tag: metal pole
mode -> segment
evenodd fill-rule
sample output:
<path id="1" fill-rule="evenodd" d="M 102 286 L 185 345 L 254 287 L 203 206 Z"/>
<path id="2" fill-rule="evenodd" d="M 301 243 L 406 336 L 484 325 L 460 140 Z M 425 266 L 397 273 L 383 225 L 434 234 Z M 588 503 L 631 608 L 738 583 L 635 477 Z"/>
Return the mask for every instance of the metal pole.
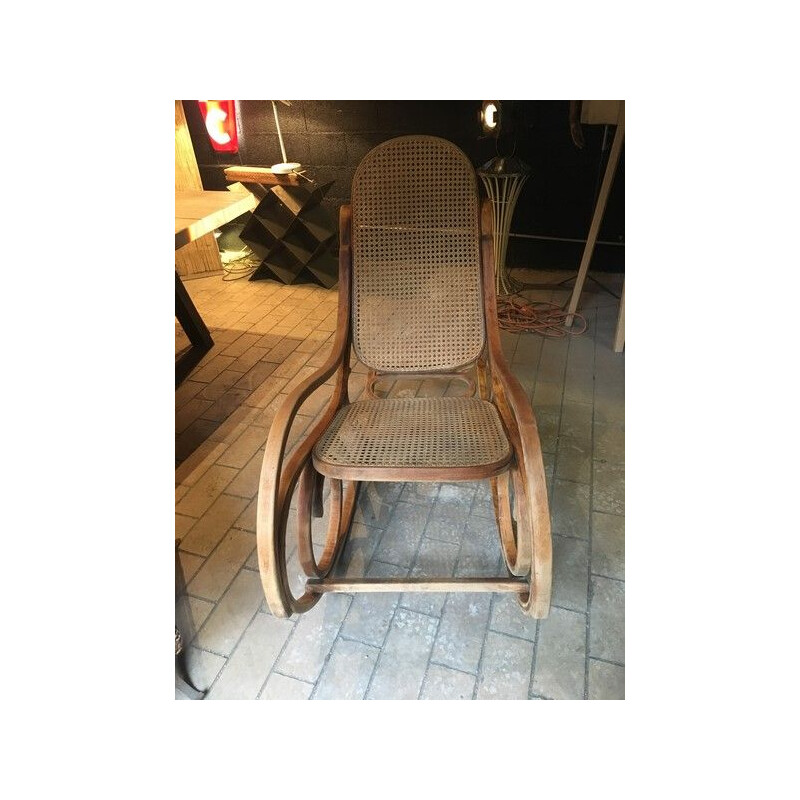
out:
<path id="1" fill-rule="evenodd" d="M 282 156 L 283 161 L 284 165 L 288 161 L 285 149 L 281 131 L 278 116 L 276 104 L 274 100 L 271 101 L 272 104 L 274 115 Z"/>

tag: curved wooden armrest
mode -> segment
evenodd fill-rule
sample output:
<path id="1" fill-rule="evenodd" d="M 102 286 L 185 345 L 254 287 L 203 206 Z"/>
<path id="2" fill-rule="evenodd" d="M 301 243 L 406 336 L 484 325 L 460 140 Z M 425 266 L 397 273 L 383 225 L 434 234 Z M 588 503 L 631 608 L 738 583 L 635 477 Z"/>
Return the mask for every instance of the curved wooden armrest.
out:
<path id="1" fill-rule="evenodd" d="M 349 322 L 350 298 L 351 250 L 350 236 L 351 210 L 349 205 L 343 205 L 340 210 L 339 293 L 336 334 L 331 354 L 321 367 L 302 381 L 291 391 L 273 419 L 266 445 L 260 480 L 260 489 L 268 491 L 272 487 L 277 487 L 278 477 L 295 477 L 316 440 L 330 423 L 347 397 L 347 386 L 350 369 L 350 327 Z M 282 466 L 290 428 L 302 403 L 332 375 L 339 371 L 333 395 L 324 411 L 286 464 Z"/>
<path id="2" fill-rule="evenodd" d="M 302 381 L 287 397 L 280 407 L 272 422 L 265 449 L 265 464 L 269 460 L 275 464 L 275 473 L 277 477 L 279 466 L 283 460 L 291 427 L 303 402 L 317 389 L 321 387 L 334 372 L 339 371 L 333 395 L 315 424 L 305 439 L 310 440 L 309 447 L 303 449 L 309 451 L 324 430 L 330 423 L 346 398 L 347 370 L 343 361 L 339 358 L 329 361 L 314 373 Z"/>
<path id="3" fill-rule="evenodd" d="M 276 565 L 284 556 L 285 544 L 285 521 L 294 487 L 316 441 L 332 420 L 338 409 L 347 400 L 350 350 L 350 297 L 351 263 L 350 228 L 351 214 L 349 206 L 342 206 L 340 213 L 339 295 L 336 336 L 331 354 L 322 367 L 299 383 L 289 394 L 273 420 L 267 441 L 259 481 L 256 526 L 258 547 L 259 567 L 267 601 L 273 614 L 283 617 L 289 616 L 292 610 L 286 599 L 290 594 L 283 584 L 285 577 Z M 284 461 L 290 427 L 303 401 L 337 371 L 338 373 L 334 393 L 325 410 L 288 458 Z"/>

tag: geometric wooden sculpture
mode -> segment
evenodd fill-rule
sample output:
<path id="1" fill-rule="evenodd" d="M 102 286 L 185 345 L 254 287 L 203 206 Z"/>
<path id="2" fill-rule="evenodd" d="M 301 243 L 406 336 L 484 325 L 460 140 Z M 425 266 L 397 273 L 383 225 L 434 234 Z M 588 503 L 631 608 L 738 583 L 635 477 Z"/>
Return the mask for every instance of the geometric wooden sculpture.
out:
<path id="1" fill-rule="evenodd" d="M 327 592 L 511 592 L 525 613 L 538 619 L 548 616 L 551 591 L 551 537 L 545 474 L 536 422 L 528 397 L 507 365 L 501 349 L 496 304 L 491 202 L 480 203 L 476 174 L 465 154 L 450 142 L 434 136 L 403 136 L 380 144 L 364 157 L 353 178 L 352 204 L 340 207 L 338 309 L 335 339 L 327 361 L 290 391 L 272 421 L 260 474 L 257 510 L 257 551 L 262 584 L 270 612 L 280 618 L 307 611 Z M 394 579 L 335 577 L 335 565 L 349 534 L 360 485 L 365 481 L 449 482 L 489 480 L 507 574 L 491 578 L 473 576 Z M 470 376 L 467 396 L 378 398 L 371 389 L 377 377 L 442 376 L 464 380 L 466 371 Z M 331 398 L 291 450 L 286 445 L 299 408 L 314 391 L 333 378 Z M 363 398 L 350 402 L 351 347 L 368 370 Z M 288 530 L 296 531 L 301 588 L 292 585 L 286 558 L 296 550 L 287 540 Z M 329 515 L 324 542 L 312 540 L 312 517 L 323 517 L 326 480 Z"/>
<path id="2" fill-rule="evenodd" d="M 331 289 L 337 279 L 337 262 L 332 250 L 336 237 L 335 224 L 320 202 L 334 183 L 330 183 L 312 188 L 304 186 L 280 185 L 271 186 L 252 214 L 239 236 L 262 260 L 249 280 L 276 279 L 286 284 L 314 282 Z"/>

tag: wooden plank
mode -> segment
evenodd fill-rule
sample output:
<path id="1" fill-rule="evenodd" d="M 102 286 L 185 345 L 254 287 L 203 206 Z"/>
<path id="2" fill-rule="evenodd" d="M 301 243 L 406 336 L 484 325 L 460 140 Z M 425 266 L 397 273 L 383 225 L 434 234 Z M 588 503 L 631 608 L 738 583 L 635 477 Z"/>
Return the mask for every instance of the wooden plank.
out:
<path id="1" fill-rule="evenodd" d="M 226 187 L 226 190 L 232 192 L 237 192 L 242 193 L 250 190 L 241 183 L 237 182 Z"/>
<path id="2" fill-rule="evenodd" d="M 175 100 L 175 190 L 202 190 L 202 183 L 185 117 L 185 113 L 181 101 Z M 179 275 L 185 277 L 222 272 L 222 264 L 216 240 L 211 233 L 185 246 L 175 253 L 175 268 Z"/>
<path id="3" fill-rule="evenodd" d="M 274 173 L 271 169 L 263 167 L 239 166 L 226 167 L 224 171 L 227 180 L 232 181 L 239 181 L 245 183 L 255 183 L 263 185 L 299 185 L 301 181 L 300 175 L 292 174 L 282 174 Z"/>
<path id="4" fill-rule="evenodd" d="M 194 190 L 201 191 L 203 187 L 198 168 L 189 131 L 187 125 L 184 110 L 181 101 L 175 100 L 175 190 Z"/>
<path id="5" fill-rule="evenodd" d="M 594 249 L 607 202 L 613 182 L 624 138 L 625 121 L 624 116 L 624 102 L 621 102 L 617 127 L 615 135 L 597 202 L 595 208 L 590 228 L 576 280 L 570 300 L 565 326 L 570 327 L 573 321 Z"/>
<path id="6" fill-rule="evenodd" d="M 323 580 L 311 579 L 306 582 L 306 590 L 316 593 L 334 592 L 359 593 L 400 592 L 501 592 L 528 593 L 530 586 L 526 579 L 501 578 L 453 578 L 434 580 L 420 579 L 416 580 L 403 578 L 393 579 L 363 578 L 361 579 L 329 579 Z"/>
<path id="7" fill-rule="evenodd" d="M 225 191 L 207 192 L 195 191 L 175 191 L 175 223 L 176 249 L 207 234 L 229 221 L 256 207 L 256 200 L 250 192 L 229 192 Z"/>
<path id="8" fill-rule="evenodd" d="M 620 302 L 618 318 L 614 341 L 614 352 L 619 353 L 624 349 L 625 339 L 625 284 L 623 281 L 623 287 Z"/>
<path id="9" fill-rule="evenodd" d="M 216 227 L 244 213 L 254 207 L 255 203 L 251 193 L 247 192 L 211 191 L 175 191 L 175 218 L 188 218 L 195 221 L 208 220 Z M 179 229 L 176 220 L 176 231 Z"/>

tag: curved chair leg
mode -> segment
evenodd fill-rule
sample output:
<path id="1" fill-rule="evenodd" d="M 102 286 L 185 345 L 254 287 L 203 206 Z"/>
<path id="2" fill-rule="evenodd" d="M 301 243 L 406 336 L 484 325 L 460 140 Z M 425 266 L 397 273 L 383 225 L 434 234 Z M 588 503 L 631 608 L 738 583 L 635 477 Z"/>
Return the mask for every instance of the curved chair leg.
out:
<path id="1" fill-rule="evenodd" d="M 323 514 L 321 499 L 321 482 L 310 461 L 304 467 L 300 477 L 298 489 L 297 514 L 298 559 L 305 576 L 312 578 L 322 577 L 314 558 L 312 535 L 312 517 L 321 518 Z M 338 531 L 338 518 L 340 511 L 340 495 L 332 488 L 330 496 L 331 508 L 327 539 L 335 522 Z"/>
<path id="2" fill-rule="evenodd" d="M 304 468 L 300 481 L 298 503 L 298 557 L 303 571 L 308 578 L 324 578 L 329 574 L 338 557 L 347 538 L 355 508 L 355 502 L 358 486 L 357 482 L 348 482 L 344 491 L 340 480 L 330 480 L 330 514 L 323 552 L 318 563 L 314 555 L 311 522 L 311 516 L 323 516 L 315 513 L 314 507 L 317 498 L 321 498 L 324 476 L 316 472 L 310 461 Z M 308 492 L 313 492 L 313 497 L 309 503 Z"/>
<path id="3" fill-rule="evenodd" d="M 527 530 L 531 544 L 531 572 L 530 577 L 531 587 L 527 596 L 519 595 L 518 599 L 524 611 L 533 618 L 542 619 L 548 616 L 550 604 L 552 579 L 552 550 L 550 520 L 546 487 L 546 480 L 542 458 L 540 452 L 535 463 L 526 463 L 525 476 L 521 483 L 524 490 L 518 498 L 520 514 L 518 518 L 518 530 L 521 522 Z"/>
<path id="4" fill-rule="evenodd" d="M 291 496 L 298 481 L 298 556 L 304 573 L 310 577 L 325 577 L 333 566 L 346 540 L 354 512 L 358 484 L 352 481 L 343 493 L 340 481 L 332 481 L 331 492 L 332 507 L 324 551 L 319 563 L 315 560 L 311 532 L 311 518 L 314 510 L 317 475 L 309 458 L 294 477 L 288 476 L 274 495 L 265 493 L 259 513 L 263 515 L 264 524 L 258 526 L 259 542 L 259 564 L 266 600 L 272 614 L 277 617 L 288 617 L 295 613 L 303 613 L 309 610 L 319 601 L 321 594 L 306 591 L 299 597 L 294 596 L 290 587 L 286 559 L 286 535 Z M 274 514 L 276 504 L 283 499 L 279 517 Z M 270 524 L 277 519 L 278 525 Z"/>
<path id="5" fill-rule="evenodd" d="M 527 576 L 531 570 L 531 537 L 518 522 L 522 517 L 519 506 L 525 499 L 518 468 L 512 466 L 512 469 L 496 478 L 490 479 L 493 503 L 498 526 L 501 548 L 507 568 L 514 576 Z"/>
<path id="6" fill-rule="evenodd" d="M 257 548 L 261 580 L 267 604 L 271 613 L 276 617 L 285 618 L 291 616 L 296 607 L 290 590 L 286 565 L 286 529 L 292 494 L 300 476 L 300 469 L 293 475 L 279 474 L 277 482 L 266 488 L 268 484 L 263 479 L 265 466 L 262 466 L 262 488 L 259 492 L 257 516 Z M 311 502 L 310 492 L 306 492 L 307 502 Z M 310 602 L 308 609 L 314 604 Z"/>

